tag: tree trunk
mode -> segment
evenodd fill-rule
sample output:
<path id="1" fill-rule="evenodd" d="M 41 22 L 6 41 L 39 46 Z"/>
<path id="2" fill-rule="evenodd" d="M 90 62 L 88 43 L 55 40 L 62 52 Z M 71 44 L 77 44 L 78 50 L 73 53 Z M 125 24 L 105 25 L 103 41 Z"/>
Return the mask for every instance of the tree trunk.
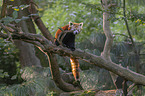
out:
<path id="1" fill-rule="evenodd" d="M 33 45 L 29 43 L 24 42 L 19 40 L 16 40 L 15 43 L 16 46 L 19 50 L 19 57 L 21 65 L 21 67 L 30 66 L 34 66 L 41 67 L 40 60 L 36 57 L 35 52 L 35 50 L 34 45 Z M 30 18 L 24 21 L 19 22 L 17 25 L 19 27 L 23 29 L 21 29 L 25 34 L 25 32 L 30 33 L 34 33 L 35 35 L 36 31 L 34 25 L 31 19 Z M 10 1 L 6 2 L 10 5 L 16 6 L 20 6 L 21 4 L 25 5 L 25 3 L 26 5 L 25 0 L 15 0 L 12 2 Z M 22 18 L 22 16 L 26 16 L 30 15 L 27 8 L 23 9 L 25 10 L 19 10 L 18 13 L 18 18 Z M 8 15 L 11 15 L 13 11 L 13 9 L 8 9 Z"/>

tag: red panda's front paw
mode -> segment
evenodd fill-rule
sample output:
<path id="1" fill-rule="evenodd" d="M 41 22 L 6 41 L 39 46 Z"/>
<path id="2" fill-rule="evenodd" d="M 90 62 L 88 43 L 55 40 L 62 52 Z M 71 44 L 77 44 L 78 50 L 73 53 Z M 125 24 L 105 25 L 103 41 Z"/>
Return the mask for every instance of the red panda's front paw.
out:
<path id="1" fill-rule="evenodd" d="M 70 48 L 72 52 L 73 51 L 76 49 L 73 47 Z"/>

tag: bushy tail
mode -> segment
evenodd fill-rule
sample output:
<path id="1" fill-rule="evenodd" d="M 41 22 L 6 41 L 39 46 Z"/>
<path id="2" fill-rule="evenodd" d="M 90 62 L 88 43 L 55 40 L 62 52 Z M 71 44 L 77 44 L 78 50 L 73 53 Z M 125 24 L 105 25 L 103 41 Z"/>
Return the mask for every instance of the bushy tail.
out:
<path id="1" fill-rule="evenodd" d="M 70 59 L 72 71 L 73 75 L 75 79 L 75 81 L 79 81 L 80 78 L 79 73 L 79 63 L 78 59 L 77 59 L 73 57 L 70 58 Z"/>

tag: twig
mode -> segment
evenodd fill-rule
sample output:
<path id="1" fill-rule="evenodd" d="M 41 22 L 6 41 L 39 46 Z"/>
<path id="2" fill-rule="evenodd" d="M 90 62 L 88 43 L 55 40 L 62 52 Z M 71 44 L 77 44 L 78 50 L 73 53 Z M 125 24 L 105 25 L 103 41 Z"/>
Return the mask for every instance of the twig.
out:
<path id="1" fill-rule="evenodd" d="M 123 36 L 127 38 L 129 38 L 127 35 L 118 33 L 113 33 L 113 35 L 118 35 Z"/>
<path id="2" fill-rule="evenodd" d="M 123 0 L 123 8 L 124 20 L 126 25 L 127 31 L 133 46 L 135 55 L 136 57 L 135 58 L 137 63 L 136 66 L 136 72 L 138 72 L 139 74 L 140 70 L 139 71 L 140 64 L 140 56 L 139 58 L 140 51 L 137 50 L 136 44 L 135 44 L 130 31 L 129 28 L 128 23 L 126 17 L 126 12 L 125 7 L 126 9 L 125 4 L 125 0 Z"/>
<path id="3" fill-rule="evenodd" d="M 6 32 L 8 36 L 7 40 L 9 40 L 13 42 L 14 43 L 14 41 L 12 39 L 12 37 L 9 31 L 13 29 L 8 28 L 10 27 L 5 27 L 1 22 L 0 25 L 5 32 Z"/>
<path id="4" fill-rule="evenodd" d="M 125 0 L 123 0 L 123 9 L 124 19 L 126 26 L 128 34 L 133 46 L 135 47 L 135 45 L 130 31 L 126 17 L 126 13 Z"/>

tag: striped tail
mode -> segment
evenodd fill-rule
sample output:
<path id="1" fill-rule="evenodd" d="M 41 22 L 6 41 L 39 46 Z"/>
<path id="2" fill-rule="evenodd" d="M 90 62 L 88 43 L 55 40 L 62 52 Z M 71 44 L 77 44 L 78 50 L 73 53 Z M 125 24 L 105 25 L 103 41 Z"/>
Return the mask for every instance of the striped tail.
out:
<path id="1" fill-rule="evenodd" d="M 75 79 L 75 81 L 79 81 L 80 78 L 79 73 L 79 63 L 78 59 L 74 58 L 76 57 L 71 57 L 70 59 L 72 71 L 73 75 Z"/>

